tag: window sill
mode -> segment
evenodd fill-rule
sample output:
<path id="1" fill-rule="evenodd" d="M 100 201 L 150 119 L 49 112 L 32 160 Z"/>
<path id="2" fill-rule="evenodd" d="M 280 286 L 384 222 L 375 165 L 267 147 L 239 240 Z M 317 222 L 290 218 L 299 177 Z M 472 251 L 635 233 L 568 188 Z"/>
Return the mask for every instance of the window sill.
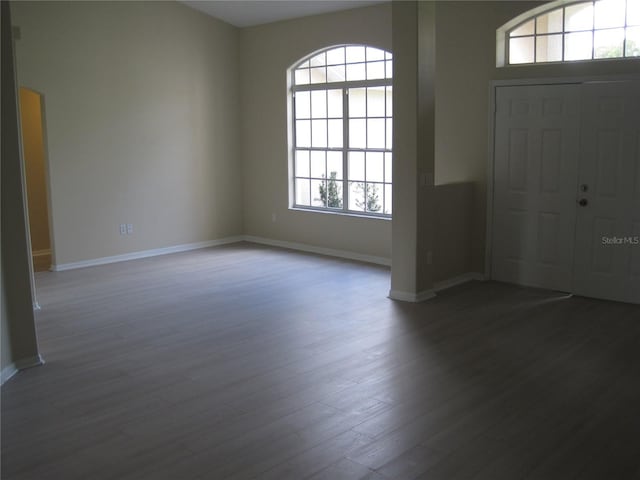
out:
<path id="1" fill-rule="evenodd" d="M 373 215 L 359 214 L 354 212 L 332 211 L 310 208 L 306 208 L 297 206 L 295 207 L 289 207 L 289 210 L 295 211 L 297 212 L 312 213 L 330 215 L 344 217 L 352 217 L 370 220 L 376 220 L 391 221 L 393 216 Z"/>

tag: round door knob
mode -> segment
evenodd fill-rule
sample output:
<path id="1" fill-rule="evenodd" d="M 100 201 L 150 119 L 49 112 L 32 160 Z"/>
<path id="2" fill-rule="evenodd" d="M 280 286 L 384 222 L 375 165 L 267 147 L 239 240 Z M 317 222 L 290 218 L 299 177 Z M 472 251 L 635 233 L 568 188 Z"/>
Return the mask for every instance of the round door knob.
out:
<path id="1" fill-rule="evenodd" d="M 579 202 L 578 202 L 580 206 L 584 207 L 588 205 L 588 200 L 584 198 L 580 199 Z"/>

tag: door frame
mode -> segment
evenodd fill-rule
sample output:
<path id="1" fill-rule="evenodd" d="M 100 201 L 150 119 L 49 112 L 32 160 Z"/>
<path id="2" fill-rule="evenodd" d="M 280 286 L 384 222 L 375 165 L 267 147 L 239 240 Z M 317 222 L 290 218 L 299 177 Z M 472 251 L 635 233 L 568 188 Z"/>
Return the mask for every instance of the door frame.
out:
<path id="1" fill-rule="evenodd" d="M 496 102 L 496 89 L 500 87 L 558 85 L 568 84 L 579 85 L 596 82 L 607 82 L 640 81 L 640 74 L 621 74 L 617 75 L 593 75 L 569 77 L 550 77 L 497 80 L 490 81 L 489 92 L 489 106 L 488 157 L 486 182 L 486 204 L 485 259 L 485 279 L 493 279 L 492 264 L 493 234 L 494 181 L 495 169 L 495 144 Z"/>

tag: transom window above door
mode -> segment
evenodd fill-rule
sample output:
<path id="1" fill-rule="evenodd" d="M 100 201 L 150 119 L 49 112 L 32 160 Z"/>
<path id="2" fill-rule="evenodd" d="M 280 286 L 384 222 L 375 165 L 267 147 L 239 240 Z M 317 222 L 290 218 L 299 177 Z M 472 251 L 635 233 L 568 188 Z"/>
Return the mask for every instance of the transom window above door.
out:
<path id="1" fill-rule="evenodd" d="M 498 30 L 498 66 L 523 64 L 640 57 L 640 0 L 601 0 L 582 2 L 569 2 L 560 0 L 537 8 L 518 17 Z"/>
<path id="2" fill-rule="evenodd" d="M 292 207 L 305 209 L 384 217 L 390 217 L 392 209 L 392 53 L 373 47 L 361 45 L 344 45 L 316 52 L 300 61 L 290 70 L 291 94 L 291 123 L 292 141 L 290 147 L 292 177 L 290 182 Z"/>

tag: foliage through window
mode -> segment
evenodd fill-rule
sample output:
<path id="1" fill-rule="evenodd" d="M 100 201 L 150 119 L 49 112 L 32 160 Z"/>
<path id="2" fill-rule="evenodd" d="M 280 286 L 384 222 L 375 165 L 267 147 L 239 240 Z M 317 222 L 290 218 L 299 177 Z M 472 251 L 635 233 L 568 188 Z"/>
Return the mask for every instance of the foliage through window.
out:
<path id="1" fill-rule="evenodd" d="M 331 48 L 306 58 L 291 70 L 293 135 L 293 207 L 378 216 L 391 216 L 392 207 L 392 56 L 389 52 L 368 46 L 349 45 Z"/>
<path id="2" fill-rule="evenodd" d="M 632 57 L 640 57 L 640 0 L 598 0 L 594 1 L 571 3 L 564 2 L 562 7 L 544 11 L 525 20 L 506 32 L 506 43 L 508 64 L 520 64 Z"/>

